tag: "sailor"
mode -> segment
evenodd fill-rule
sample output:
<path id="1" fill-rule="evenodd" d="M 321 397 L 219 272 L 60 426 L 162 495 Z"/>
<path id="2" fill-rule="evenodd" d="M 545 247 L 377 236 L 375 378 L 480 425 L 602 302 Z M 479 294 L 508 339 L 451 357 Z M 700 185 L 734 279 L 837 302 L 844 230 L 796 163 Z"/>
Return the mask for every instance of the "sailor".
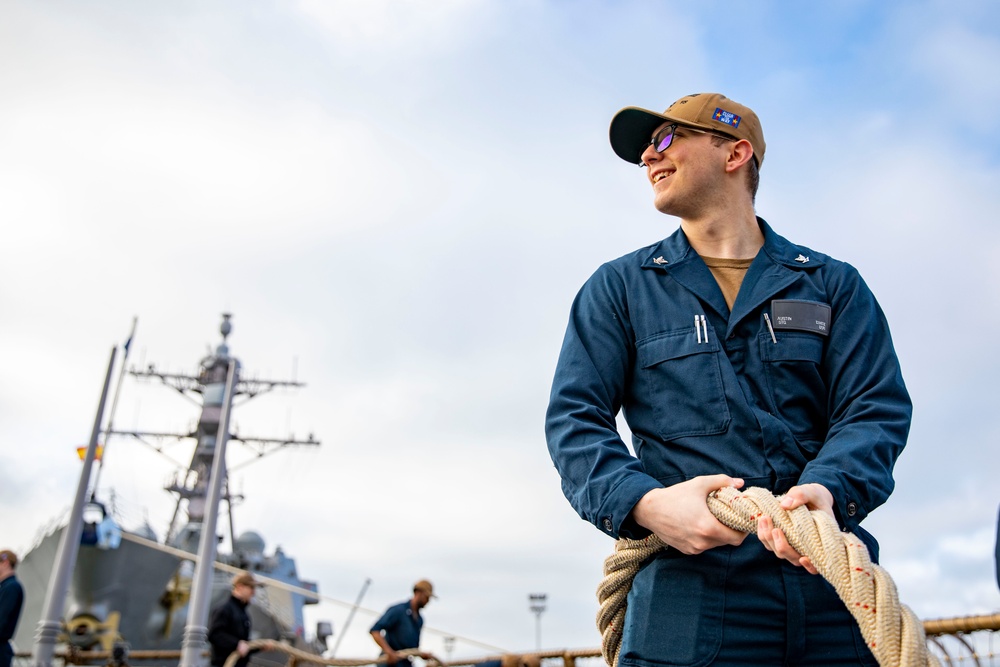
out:
<path id="1" fill-rule="evenodd" d="M 250 649 L 248 642 L 251 629 L 251 619 L 246 609 L 260 584 L 250 572 L 241 572 L 233 578 L 231 594 L 227 600 L 212 611 L 208 631 L 208 640 L 211 646 L 211 666 L 222 667 L 228 658 L 234 651 L 239 653 L 240 659 L 236 662 L 235 667 L 247 667 L 250 654 L 256 651 Z"/>
<path id="2" fill-rule="evenodd" d="M 856 624 L 833 589 L 765 517 L 758 522 L 759 540 L 726 527 L 709 512 L 705 498 L 720 487 L 761 487 L 783 496 L 783 509 L 803 506 L 826 513 L 865 542 L 875 561 L 878 543 L 859 524 L 893 489 L 892 468 L 906 441 L 912 411 L 883 312 L 857 271 L 848 264 L 786 240 L 755 214 L 755 198 L 766 142 L 754 111 L 718 93 L 683 96 L 662 114 L 629 106 L 616 114 L 609 129 L 612 148 L 620 158 L 644 168 L 657 210 L 680 219 L 680 228 L 666 239 L 600 266 L 574 300 L 554 379 L 546 421 L 547 442 L 566 496 L 579 515 L 610 536 L 639 539 L 654 533 L 669 546 L 645 564 L 635 577 L 629 597 L 619 657 L 621 667 L 660 665 L 875 665 Z M 621 409 L 632 434 L 634 457 L 619 436 L 615 418 Z"/>
<path id="3" fill-rule="evenodd" d="M 16 554 L 9 550 L 1 550 L 0 555 L 0 667 L 10 667 L 13 656 L 13 651 L 10 641 L 14 634 L 23 605 L 24 597 L 23 587 L 15 576 L 15 570 L 18 562 Z"/>
<path id="4" fill-rule="evenodd" d="M 106 511 L 103 517 L 96 527 L 96 545 L 101 549 L 117 549 L 121 543 L 121 530 L 117 523 Z"/>
<path id="5" fill-rule="evenodd" d="M 389 607 L 371 628 L 370 633 L 386 657 L 387 664 L 394 665 L 400 662 L 410 663 L 409 657 L 400 656 L 399 652 L 408 649 L 418 649 L 423 621 L 420 611 L 428 604 L 431 598 L 436 598 L 430 581 L 423 579 L 413 584 L 413 598 Z M 425 660 L 438 660 L 429 652 L 417 652 L 419 656 Z"/>

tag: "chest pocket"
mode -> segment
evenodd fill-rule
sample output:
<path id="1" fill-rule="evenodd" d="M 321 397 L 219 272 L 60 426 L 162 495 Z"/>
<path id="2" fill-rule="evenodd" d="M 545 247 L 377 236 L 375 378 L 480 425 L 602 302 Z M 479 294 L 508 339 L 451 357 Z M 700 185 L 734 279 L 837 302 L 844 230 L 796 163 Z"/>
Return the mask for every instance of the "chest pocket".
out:
<path id="1" fill-rule="evenodd" d="M 637 344 L 636 352 L 638 369 L 637 378 L 641 383 L 643 395 L 648 396 L 659 436 L 666 441 L 684 436 L 719 434 L 726 430 L 731 420 L 722 382 L 718 342 L 713 336 L 706 342 L 698 343 L 693 327 L 683 331 L 658 334 Z"/>
<path id="2" fill-rule="evenodd" d="M 777 334 L 775 343 L 767 333 L 759 335 L 758 340 L 768 385 L 773 411 L 782 418 L 795 435 L 819 442 L 825 440 L 828 421 L 827 414 L 827 389 L 822 374 L 822 368 L 825 340 L 820 334 L 801 332 L 782 331 Z"/>

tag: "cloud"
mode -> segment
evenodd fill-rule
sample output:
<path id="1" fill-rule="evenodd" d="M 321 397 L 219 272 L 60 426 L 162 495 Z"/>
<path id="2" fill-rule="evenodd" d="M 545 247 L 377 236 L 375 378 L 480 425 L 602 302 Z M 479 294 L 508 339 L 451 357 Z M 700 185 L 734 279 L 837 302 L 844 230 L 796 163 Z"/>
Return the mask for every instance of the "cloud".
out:
<path id="1" fill-rule="evenodd" d="M 267 2 L 147 6 L 115 1 L 100 9 L 12 3 L 0 28 L 0 56 L 19 65 L 0 72 L 7 99 L 0 113 L 0 214 L 7 223 L 0 267 L 3 456 L 0 504 L 10 540 L 27 547 L 38 526 L 65 509 L 79 469 L 73 448 L 88 437 L 109 348 L 124 339 L 133 315 L 140 316 L 132 363 L 188 373 L 218 342 L 219 313 L 235 313 L 230 346 L 250 374 L 307 381 L 305 390 L 263 396 L 237 411 L 239 432 L 248 435 L 316 434 L 324 446 L 285 451 L 237 469 L 253 455 L 233 446 L 234 484 L 247 498 L 234 514 L 237 532 L 253 528 L 298 560 L 298 569 L 327 595 L 350 602 L 368 576 L 374 581 L 338 656 L 375 654 L 366 629 L 384 606 L 404 598 L 416 577 L 432 577 L 442 596 L 428 610 L 428 626 L 508 648 L 532 649 L 535 625 L 526 594 L 550 594 L 542 625 L 544 646 L 597 646 L 595 585 L 612 542 L 572 513 L 542 442 L 542 414 L 570 303 L 580 285 L 600 263 L 657 240 L 677 225 L 652 209 L 646 180 L 608 151 L 606 126 L 615 110 L 629 104 L 657 108 L 695 90 L 718 89 L 759 108 L 770 145 L 758 209 L 782 234 L 857 265 L 887 311 L 917 410 L 910 444 L 896 468 L 898 490 L 869 520 L 904 601 L 929 617 L 997 606 L 990 542 L 995 520 L 992 406 L 997 362 L 982 350 L 998 299 L 996 162 L 990 133 L 964 121 L 937 123 L 947 100 L 975 82 L 997 47 L 988 8 L 928 2 L 895 13 L 858 4 L 754 22 L 754 50 L 730 38 L 736 25 L 709 8 L 599 2 L 304 2 L 293 6 Z M 148 518 L 162 533 L 174 507 L 161 488 L 176 466 L 138 441 L 113 441 L 102 481 L 131 526 Z M 119 425 L 171 431 L 189 427 L 198 409 L 167 388 L 128 382 L 116 420 Z M 308 614 L 329 614 L 341 630 L 347 609 L 327 602 Z M 191 444 L 161 443 L 173 460 L 187 461 Z M 455 654 L 482 655 L 482 646 L 461 644 Z M 989 81 L 978 86 L 985 101 L 997 96 Z M 443 653 L 439 635 L 428 633 L 429 647 Z"/>
<path id="2" fill-rule="evenodd" d="M 376 58 L 390 63 L 397 59 L 402 65 L 414 58 L 420 59 L 445 55 L 459 51 L 482 29 L 481 23 L 487 19 L 492 4 L 484 0 L 444 0 L 440 1 L 418 0 L 298 0 L 295 7 L 308 19 L 316 22 L 329 36 L 329 42 L 335 49 L 353 53 L 358 57 Z"/>
<path id="3" fill-rule="evenodd" d="M 948 119 L 968 129 L 992 129 L 988 119 L 990 110 L 1000 105 L 1000 83 L 990 74 L 994 71 L 992 66 L 1000 57 L 1000 39 L 972 25 L 948 22 L 938 26 L 928 40 L 922 42 L 920 49 L 915 51 L 916 64 L 923 72 L 925 76 L 945 92 L 940 101 L 942 110 L 952 108 L 955 113 Z"/>

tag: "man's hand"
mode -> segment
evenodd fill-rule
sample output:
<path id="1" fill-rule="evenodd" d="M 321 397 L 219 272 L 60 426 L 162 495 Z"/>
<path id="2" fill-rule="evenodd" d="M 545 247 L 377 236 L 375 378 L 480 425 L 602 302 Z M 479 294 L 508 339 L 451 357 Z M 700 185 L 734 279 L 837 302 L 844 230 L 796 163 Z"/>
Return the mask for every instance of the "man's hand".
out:
<path id="1" fill-rule="evenodd" d="M 249 651 L 249 645 L 247 641 L 243 640 L 239 640 L 236 649 L 240 656 L 246 657 Z"/>
<path id="2" fill-rule="evenodd" d="M 740 545 L 747 534 L 732 529 L 719 522 L 707 507 L 707 498 L 710 493 L 724 487 L 742 488 L 744 480 L 721 475 L 702 476 L 665 488 L 650 490 L 638 501 L 631 513 L 635 521 L 658 536 L 663 542 L 687 555 L 699 554 L 718 545 Z"/>
<path id="3" fill-rule="evenodd" d="M 370 633 L 373 639 L 380 648 L 386 657 L 386 665 L 395 665 L 402 659 L 398 652 L 393 649 L 388 643 L 381 631 L 371 630 Z"/>
<path id="4" fill-rule="evenodd" d="M 765 547 L 779 557 L 789 561 L 795 565 L 803 567 L 812 574 L 819 574 L 809 558 L 801 555 L 789 544 L 785 535 L 780 529 L 774 527 L 773 522 L 769 517 L 763 516 L 758 521 L 758 537 Z M 810 510 L 820 510 L 834 517 L 833 506 L 833 497 L 829 490 L 817 483 L 812 483 L 792 487 L 782 499 L 780 504 L 782 508 L 788 511 L 804 505 Z"/>

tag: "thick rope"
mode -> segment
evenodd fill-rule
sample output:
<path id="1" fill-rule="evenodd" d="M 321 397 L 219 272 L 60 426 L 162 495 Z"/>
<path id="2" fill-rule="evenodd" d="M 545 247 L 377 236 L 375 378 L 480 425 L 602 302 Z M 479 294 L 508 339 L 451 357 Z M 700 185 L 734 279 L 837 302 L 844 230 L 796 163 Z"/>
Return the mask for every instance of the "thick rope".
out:
<path id="1" fill-rule="evenodd" d="M 1000 613 L 988 615 L 979 615 L 939 619 L 924 620 L 923 625 L 926 636 L 953 635 L 987 630 L 992 631 L 1000 631 Z"/>
<path id="2" fill-rule="evenodd" d="M 301 650 L 275 640 L 253 640 L 248 643 L 251 650 L 278 651 L 293 657 L 296 662 L 302 662 L 339 667 L 360 667 L 365 665 L 385 664 L 388 660 L 384 654 L 374 659 L 346 659 L 324 658 L 319 655 Z M 234 667 L 241 655 L 235 651 L 227 657 L 223 667 Z M 407 649 L 397 652 L 402 658 L 421 654 L 420 649 Z M 438 662 L 430 660 L 425 663 L 431 667 L 440 667 Z"/>
<path id="3" fill-rule="evenodd" d="M 804 505 L 788 512 L 780 507 L 780 499 L 764 489 L 750 488 L 743 492 L 727 487 L 713 492 L 708 498 L 708 508 L 723 524 L 742 532 L 756 533 L 758 519 L 765 515 L 771 517 L 775 527 L 782 529 L 793 549 L 810 559 L 820 574 L 832 585 L 855 619 L 868 646 L 882 667 L 914 667 L 939 666 L 938 659 L 927 651 L 923 626 L 912 611 L 899 603 L 896 587 L 886 571 L 871 561 L 866 546 L 853 534 L 840 531 L 834 519 L 824 512 L 808 510 Z M 636 574 L 645 560 L 667 546 L 655 534 L 641 540 L 619 539 L 613 554 L 605 560 L 605 577 L 597 590 L 600 607 L 597 623 L 602 635 L 602 653 L 609 666 L 617 667 L 629 589 Z"/>

